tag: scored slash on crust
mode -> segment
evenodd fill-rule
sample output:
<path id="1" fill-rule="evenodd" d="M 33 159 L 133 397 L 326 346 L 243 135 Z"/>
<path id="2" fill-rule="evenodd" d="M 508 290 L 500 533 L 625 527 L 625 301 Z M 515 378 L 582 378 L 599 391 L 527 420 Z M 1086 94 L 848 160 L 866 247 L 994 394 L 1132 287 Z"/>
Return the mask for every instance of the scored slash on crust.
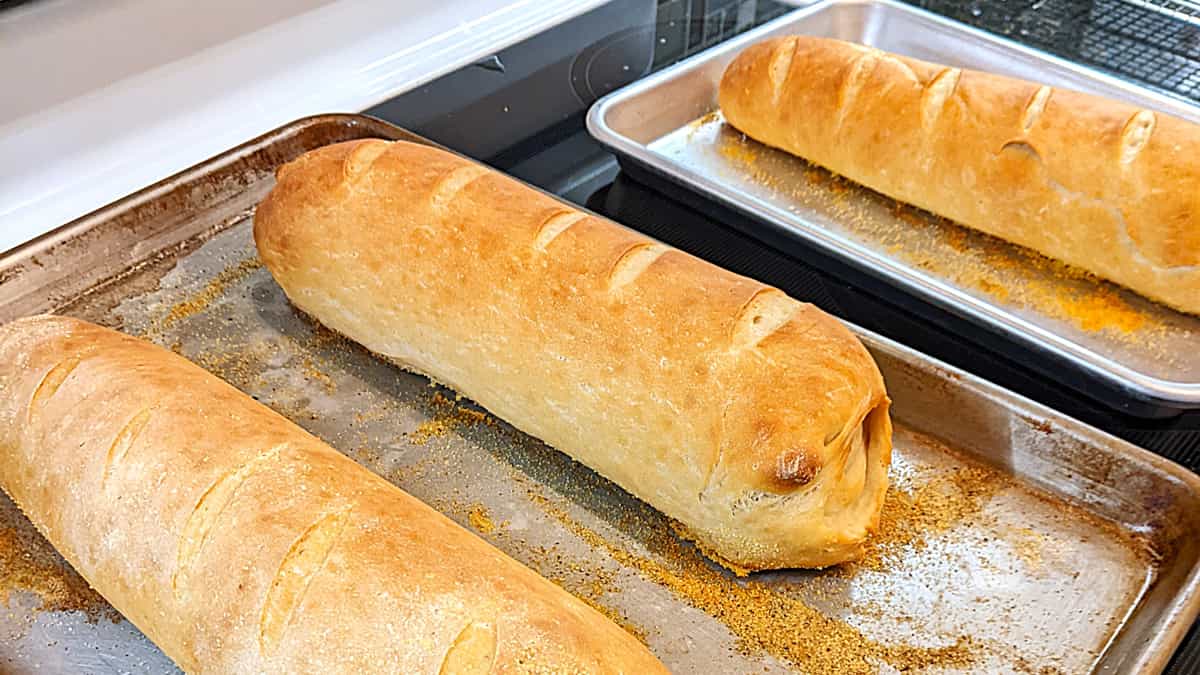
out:
<path id="1" fill-rule="evenodd" d="M 1153 112 L 1146 110 L 1140 110 L 1131 116 L 1122 129 L 1120 147 L 1121 145 L 1120 161 L 1122 165 L 1127 165 L 1133 162 L 1139 154 L 1148 144 L 1156 125 L 1156 117 Z"/>
<path id="2" fill-rule="evenodd" d="M 489 169 L 473 164 L 465 163 L 447 174 L 437 183 L 430 198 L 430 206 L 435 215 L 439 217 L 445 217 L 450 204 L 463 189 L 488 173 Z"/>
<path id="3" fill-rule="evenodd" d="M 863 88 L 867 80 L 874 71 L 880 60 L 880 53 L 876 51 L 865 51 L 852 64 L 838 92 L 838 115 L 833 128 L 834 134 L 842 128 L 848 110 L 852 108 L 859 93 Z"/>
<path id="4" fill-rule="evenodd" d="M 1021 121 L 1023 132 L 1029 133 L 1042 114 L 1054 90 L 1049 85 L 1042 85 L 1030 99 L 1023 110 Z"/>
<path id="5" fill-rule="evenodd" d="M 472 621 L 465 626 L 456 637 L 445 655 L 438 671 L 439 675 L 484 675 L 490 673 L 495 660 L 497 648 L 497 638 L 495 626 L 491 622 Z"/>
<path id="6" fill-rule="evenodd" d="M 772 89 L 772 105 L 778 105 L 790 73 L 792 62 L 800 41 L 794 37 L 783 40 L 776 48 L 768 68 L 768 75 Z"/>
<path id="7" fill-rule="evenodd" d="M 113 467 L 121 462 L 149 421 L 151 414 L 150 408 L 144 408 L 129 420 L 118 433 L 111 444 L 106 455 L 101 481 L 102 486 L 107 484 L 108 479 Z"/>
<path id="8" fill-rule="evenodd" d="M 778 330 L 792 319 L 799 310 L 802 304 L 775 288 L 764 288 L 756 293 L 743 305 L 734 321 L 730 338 L 730 351 L 738 352 L 754 348 L 764 339 Z"/>
<path id="9" fill-rule="evenodd" d="M 297 608 L 301 603 L 313 579 L 323 567 L 347 522 L 350 509 L 346 508 L 322 515 L 299 536 L 285 555 L 267 592 L 260 621 L 259 634 L 260 649 L 266 654 L 273 654 Z"/>
<path id="10" fill-rule="evenodd" d="M 933 78 L 925 88 L 921 95 L 920 105 L 922 128 L 926 135 L 930 133 L 936 124 L 946 104 L 953 96 L 956 91 L 961 75 L 961 70 L 956 68 L 946 68 Z"/>
<path id="11" fill-rule="evenodd" d="M 79 365 L 82 359 L 81 355 L 69 357 L 60 362 L 44 375 L 32 394 L 28 407 L 27 423 L 32 424 L 35 413 L 54 395 L 70 375 Z"/>
<path id="12" fill-rule="evenodd" d="M 289 445 L 285 443 L 273 447 L 255 456 L 236 468 L 219 477 L 200 498 L 187 520 L 180 538 L 176 570 L 172 578 L 172 587 L 179 595 L 181 581 L 185 579 L 223 511 L 235 497 L 240 487 L 253 475 L 278 456 Z"/>
<path id="13" fill-rule="evenodd" d="M 658 259 L 671 248 L 658 242 L 643 242 L 633 246 L 623 253 L 614 263 L 608 274 L 608 289 L 612 293 L 633 282 Z"/>
<path id="14" fill-rule="evenodd" d="M 371 139 L 362 142 L 351 152 L 344 162 L 343 167 L 344 176 L 348 180 L 353 181 L 366 174 L 375 161 L 391 146 L 390 142 L 377 139 Z"/>
<path id="15" fill-rule="evenodd" d="M 534 239 L 534 249 L 544 252 L 553 240 L 575 224 L 587 217 L 584 212 L 564 210 L 555 213 L 548 217 L 539 227 Z"/>
<path id="16" fill-rule="evenodd" d="M 892 64 L 905 75 L 905 77 L 913 81 L 914 83 L 921 84 L 921 80 L 917 73 L 903 60 L 890 54 L 876 50 L 876 54 L 880 57 L 882 61 Z"/>

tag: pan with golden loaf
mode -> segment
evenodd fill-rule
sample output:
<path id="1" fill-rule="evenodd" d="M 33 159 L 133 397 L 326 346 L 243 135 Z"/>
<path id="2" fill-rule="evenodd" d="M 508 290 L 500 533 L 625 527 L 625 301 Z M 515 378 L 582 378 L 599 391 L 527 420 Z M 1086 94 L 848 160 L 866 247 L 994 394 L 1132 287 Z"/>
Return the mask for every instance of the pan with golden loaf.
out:
<path id="1" fill-rule="evenodd" d="M 412 143 L 369 140 L 333 145 L 309 153 L 280 168 L 277 185 L 256 211 L 254 234 L 261 258 L 296 307 L 389 360 L 449 385 L 507 421 L 592 468 L 675 520 L 712 556 L 736 569 L 826 566 L 857 557 L 880 516 L 892 446 L 888 402 L 880 372 L 866 350 L 846 327 L 817 308 L 558 201 L 497 172 L 439 149 Z"/>
<path id="2" fill-rule="evenodd" d="M 83 577 L 188 673 L 414 673 L 472 675 L 487 673 L 667 673 L 640 643 L 596 611 L 242 393 L 168 350 L 77 319 L 43 316 L 0 326 L 0 485 Z"/>
<path id="3" fill-rule="evenodd" d="M 832 39 L 794 36 L 769 39 L 747 47 L 727 68 L 719 86 L 719 105 L 726 121 L 751 138 L 799 156 L 889 196 L 1065 262 L 1185 312 L 1200 315 L 1200 127 L 1172 116 L 1102 98 L 997 75 L 938 65 Z"/>

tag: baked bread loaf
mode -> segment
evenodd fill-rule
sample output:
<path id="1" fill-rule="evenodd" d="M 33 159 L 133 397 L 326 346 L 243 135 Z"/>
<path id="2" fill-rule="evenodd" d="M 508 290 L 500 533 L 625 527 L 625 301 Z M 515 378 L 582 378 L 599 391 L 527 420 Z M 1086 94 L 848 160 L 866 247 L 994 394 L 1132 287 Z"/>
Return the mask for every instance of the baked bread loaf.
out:
<path id="1" fill-rule="evenodd" d="M 719 87 L 719 105 L 726 120 L 749 137 L 799 156 L 882 193 L 1065 262 L 1185 312 L 1200 315 L 1200 126 L 1163 114 L 1103 98 L 996 75 L 924 62 L 837 40 L 796 36 L 764 40 L 745 49 L 726 70 Z"/>
<path id="2" fill-rule="evenodd" d="M 277 185 L 256 211 L 254 232 L 260 256 L 295 306 L 388 360 L 446 383 L 507 421 L 592 468 L 677 521 L 708 553 L 736 568 L 822 567 L 856 557 L 877 520 L 886 488 L 891 446 L 888 400 L 879 370 L 861 343 L 837 320 L 766 285 L 735 275 L 601 218 L 579 211 L 497 172 L 439 149 L 413 143 L 366 140 L 314 150 L 280 169 Z"/>
<path id="3" fill-rule="evenodd" d="M 488 673 L 663 673 L 667 672 L 636 639 L 572 596 L 260 404 L 182 358 L 148 343 L 73 318 L 42 316 L 0 326 L 0 485 L 84 578 L 183 668 L 192 673 L 413 673 L 474 675 Z"/>

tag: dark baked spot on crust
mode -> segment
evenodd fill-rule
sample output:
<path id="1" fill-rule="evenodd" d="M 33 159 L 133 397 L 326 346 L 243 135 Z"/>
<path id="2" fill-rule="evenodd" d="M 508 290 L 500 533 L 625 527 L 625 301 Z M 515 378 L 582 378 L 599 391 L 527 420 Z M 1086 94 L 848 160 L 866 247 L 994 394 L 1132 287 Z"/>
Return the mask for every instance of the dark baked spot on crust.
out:
<path id="1" fill-rule="evenodd" d="M 781 483 L 798 487 L 806 485 L 815 478 L 820 468 L 820 463 L 809 451 L 800 448 L 786 451 L 778 456 L 776 463 L 774 478 Z"/>

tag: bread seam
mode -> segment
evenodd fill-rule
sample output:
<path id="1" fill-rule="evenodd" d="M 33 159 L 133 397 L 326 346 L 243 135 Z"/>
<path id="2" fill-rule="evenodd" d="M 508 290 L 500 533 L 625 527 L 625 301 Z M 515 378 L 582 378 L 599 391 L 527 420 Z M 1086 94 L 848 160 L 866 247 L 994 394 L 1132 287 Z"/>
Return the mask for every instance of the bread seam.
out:
<path id="1" fill-rule="evenodd" d="M 705 477 L 697 494 L 697 500 L 701 502 L 705 501 L 705 496 L 714 486 L 715 475 L 724 458 L 725 450 L 725 441 L 727 418 L 734 399 L 731 391 L 722 403 L 721 413 L 718 419 L 718 427 L 716 437 L 716 451 L 706 473 Z"/>
<path id="2" fill-rule="evenodd" d="M 1113 206 L 1104 200 L 1071 189 L 1049 175 L 1039 152 L 1029 142 L 1022 140 L 1013 140 L 1005 143 L 1000 152 L 1015 150 L 1027 154 L 1040 165 L 1045 176 L 1046 184 L 1059 194 L 1064 201 L 1072 201 L 1097 207 L 1105 211 L 1111 216 L 1119 238 L 1134 259 L 1143 264 L 1154 265 L 1144 254 L 1128 229 L 1128 223 L 1121 209 Z M 1159 265 L 1164 274 L 1187 273 L 1200 269 L 1200 265 L 1165 265 Z"/>

